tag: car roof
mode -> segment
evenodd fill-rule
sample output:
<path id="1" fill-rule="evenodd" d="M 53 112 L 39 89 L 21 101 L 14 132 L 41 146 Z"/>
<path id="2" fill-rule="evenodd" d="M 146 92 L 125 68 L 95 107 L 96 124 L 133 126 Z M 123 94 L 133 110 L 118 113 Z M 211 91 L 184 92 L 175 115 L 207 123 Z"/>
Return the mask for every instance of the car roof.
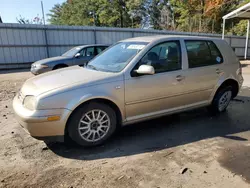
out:
<path id="1" fill-rule="evenodd" d="M 149 42 L 149 43 L 158 41 L 159 39 L 159 41 L 163 39 L 169 39 L 174 38 L 174 39 L 178 38 L 183 39 L 189 39 L 196 40 L 194 39 L 201 40 L 222 40 L 222 39 L 207 37 L 193 36 L 177 35 L 154 35 L 150 36 L 147 36 L 131 38 L 123 40 L 121 41 L 124 42 Z"/>
<path id="2" fill-rule="evenodd" d="M 97 47 L 95 46 L 99 47 L 97 46 L 103 46 L 107 47 L 111 45 L 103 44 L 88 44 L 90 45 L 86 45 L 74 46 L 79 48 L 92 47 Z"/>

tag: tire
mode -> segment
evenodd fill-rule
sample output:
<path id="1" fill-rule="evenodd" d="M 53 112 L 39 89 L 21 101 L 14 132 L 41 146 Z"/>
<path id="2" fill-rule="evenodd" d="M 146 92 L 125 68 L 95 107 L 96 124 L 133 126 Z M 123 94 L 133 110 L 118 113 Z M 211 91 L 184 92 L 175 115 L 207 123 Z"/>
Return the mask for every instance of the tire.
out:
<path id="1" fill-rule="evenodd" d="M 116 114 L 114 110 L 106 104 L 102 104 L 93 102 L 82 106 L 75 111 L 70 118 L 70 119 L 67 126 L 68 128 L 69 137 L 78 144 L 84 146 L 90 147 L 91 146 L 96 146 L 104 143 L 107 139 L 111 137 L 115 131 L 117 126 Z M 94 113 L 94 119 L 93 116 L 93 111 Z"/>
<path id="2" fill-rule="evenodd" d="M 219 90 L 216 94 L 213 100 L 211 105 L 210 105 L 208 109 L 214 115 L 224 112 L 225 112 L 231 100 L 233 95 L 233 91 L 231 86 L 227 86 L 220 89 Z"/>

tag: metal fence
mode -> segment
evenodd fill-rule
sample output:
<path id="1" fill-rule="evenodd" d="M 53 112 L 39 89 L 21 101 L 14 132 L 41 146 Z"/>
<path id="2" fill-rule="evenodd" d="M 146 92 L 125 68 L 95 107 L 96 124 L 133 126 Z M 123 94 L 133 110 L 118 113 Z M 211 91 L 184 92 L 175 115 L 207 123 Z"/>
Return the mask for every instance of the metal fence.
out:
<path id="1" fill-rule="evenodd" d="M 47 26 L 39 25 L 13 24 L 0 24 L 0 69 L 22 68 L 29 67 L 32 62 L 49 57 L 57 56 L 74 46 L 88 44 L 112 44 L 120 40 L 133 37 L 152 35 L 185 35 L 204 36 L 221 38 L 221 35 L 200 33 L 176 32 L 170 31 L 148 30 L 139 29 L 117 28 L 91 27 L 77 26 L 61 26 L 45 25 Z M 245 37 L 233 36 L 226 36 L 225 38 L 230 45 L 234 48 L 236 53 L 239 57 L 243 57 L 244 55 Z M 249 50 L 248 56 L 250 56 L 250 52 Z"/>

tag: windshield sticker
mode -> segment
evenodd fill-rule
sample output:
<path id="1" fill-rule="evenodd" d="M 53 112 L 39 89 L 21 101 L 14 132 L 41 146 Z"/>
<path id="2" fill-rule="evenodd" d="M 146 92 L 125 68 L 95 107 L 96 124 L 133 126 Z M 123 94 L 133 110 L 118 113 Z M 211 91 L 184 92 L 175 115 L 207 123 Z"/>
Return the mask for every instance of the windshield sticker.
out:
<path id="1" fill-rule="evenodd" d="M 216 60 L 219 64 L 221 62 L 221 58 L 219 57 L 217 57 Z"/>
<path id="2" fill-rule="evenodd" d="M 129 49 L 135 49 L 140 50 L 146 46 L 144 45 L 130 45 L 126 48 Z"/>
<path id="3" fill-rule="evenodd" d="M 126 47 L 126 45 L 124 44 L 120 46 L 122 47 L 121 48 L 125 49 Z"/>

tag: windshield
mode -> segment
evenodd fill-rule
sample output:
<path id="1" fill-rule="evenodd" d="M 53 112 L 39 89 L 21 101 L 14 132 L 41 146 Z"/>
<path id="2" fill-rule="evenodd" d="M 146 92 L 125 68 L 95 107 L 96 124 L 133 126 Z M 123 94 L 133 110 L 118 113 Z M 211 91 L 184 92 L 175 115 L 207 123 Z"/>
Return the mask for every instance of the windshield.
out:
<path id="1" fill-rule="evenodd" d="M 79 47 L 75 47 L 71 49 L 63 54 L 62 55 L 62 56 L 71 57 L 75 56 L 76 54 L 77 53 L 78 53 L 81 48 Z"/>
<path id="2" fill-rule="evenodd" d="M 122 42 L 116 44 L 102 53 L 100 56 L 98 56 L 94 59 L 88 64 L 87 68 L 93 69 L 101 71 L 114 72 L 119 72 L 125 68 L 125 67 L 135 55 L 145 47 L 148 43 L 142 42 Z"/>

